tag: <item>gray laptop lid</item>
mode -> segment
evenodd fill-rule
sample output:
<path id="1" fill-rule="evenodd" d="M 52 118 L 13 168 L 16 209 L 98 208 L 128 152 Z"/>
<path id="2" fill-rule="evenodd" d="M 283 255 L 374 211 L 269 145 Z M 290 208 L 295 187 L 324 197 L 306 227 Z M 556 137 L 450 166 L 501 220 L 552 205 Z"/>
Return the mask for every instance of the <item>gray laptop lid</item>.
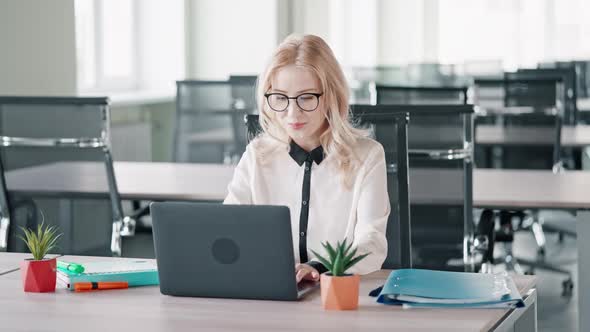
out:
<path id="1" fill-rule="evenodd" d="M 280 300 L 296 300 L 298 292 L 295 280 L 293 250 L 289 209 L 283 206 L 225 205 L 214 203 L 161 202 L 150 204 L 153 227 L 155 251 L 157 260 L 161 293 L 167 295 Z"/>

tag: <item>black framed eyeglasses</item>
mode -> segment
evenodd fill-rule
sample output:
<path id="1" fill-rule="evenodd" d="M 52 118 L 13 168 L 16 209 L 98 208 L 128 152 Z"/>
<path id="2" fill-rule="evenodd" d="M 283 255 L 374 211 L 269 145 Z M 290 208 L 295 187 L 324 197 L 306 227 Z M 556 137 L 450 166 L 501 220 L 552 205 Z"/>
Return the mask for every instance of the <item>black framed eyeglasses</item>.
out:
<path id="1" fill-rule="evenodd" d="M 314 111 L 318 108 L 319 104 L 319 97 L 323 95 L 322 93 L 304 93 L 299 95 L 295 97 L 290 97 L 284 94 L 280 93 L 268 93 L 264 95 L 268 105 L 273 111 L 280 112 L 286 111 L 289 105 L 290 99 L 294 99 L 298 107 L 302 110 L 306 112 L 310 112 Z"/>

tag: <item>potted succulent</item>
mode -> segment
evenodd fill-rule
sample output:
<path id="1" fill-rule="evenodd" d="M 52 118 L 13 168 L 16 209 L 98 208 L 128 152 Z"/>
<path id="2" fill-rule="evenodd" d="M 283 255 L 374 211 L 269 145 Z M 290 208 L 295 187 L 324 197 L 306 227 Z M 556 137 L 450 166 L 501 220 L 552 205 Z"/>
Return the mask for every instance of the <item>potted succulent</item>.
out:
<path id="1" fill-rule="evenodd" d="M 56 247 L 57 241 L 62 234 L 57 234 L 57 230 L 55 226 L 45 226 L 43 222 L 38 226 L 36 231 L 30 229 L 20 228 L 23 230 L 25 237 L 19 236 L 25 243 L 29 250 L 33 254 L 33 259 L 26 259 L 20 263 L 20 267 L 22 276 L 24 292 L 51 292 L 55 291 L 56 283 L 56 258 L 44 259 L 47 253 Z"/>
<path id="2" fill-rule="evenodd" d="M 342 243 L 338 242 L 334 248 L 329 242 L 322 243 L 329 257 L 324 257 L 312 250 L 318 259 L 329 271 L 320 276 L 321 297 L 324 309 L 331 310 L 354 310 L 358 308 L 359 289 L 360 277 L 357 275 L 347 274 L 346 271 L 371 253 L 368 253 L 356 256 L 357 248 L 351 250 L 352 243 L 348 244 L 346 238 Z"/>

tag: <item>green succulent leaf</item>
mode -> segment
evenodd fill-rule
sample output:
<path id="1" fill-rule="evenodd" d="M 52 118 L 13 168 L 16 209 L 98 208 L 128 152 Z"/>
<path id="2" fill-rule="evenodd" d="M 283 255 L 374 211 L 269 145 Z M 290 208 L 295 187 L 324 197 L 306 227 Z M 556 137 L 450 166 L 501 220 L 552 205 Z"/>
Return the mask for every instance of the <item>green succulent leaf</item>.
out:
<path id="1" fill-rule="evenodd" d="M 343 274 L 344 268 L 343 262 L 342 251 L 340 250 L 338 250 L 337 255 L 334 261 L 333 266 L 333 271 L 332 271 L 334 276 L 340 276 Z"/>
<path id="2" fill-rule="evenodd" d="M 332 247 L 330 243 L 326 242 L 323 245 L 326 250 L 328 253 L 330 261 L 332 261 L 335 259 L 336 255 L 336 250 Z"/>
<path id="3" fill-rule="evenodd" d="M 332 270 L 332 263 L 327 259 L 320 255 L 316 252 L 313 250 L 311 250 L 314 255 L 315 255 L 319 262 L 323 264 L 328 270 Z"/>
<path id="4" fill-rule="evenodd" d="M 348 262 L 350 262 L 355 256 L 357 252 L 357 248 L 354 248 L 351 253 L 350 253 L 345 257 L 345 261 Z"/>
<path id="5" fill-rule="evenodd" d="M 369 255 L 369 253 L 367 253 L 356 257 L 350 261 L 347 265 L 344 270 L 346 270 L 345 271 L 349 269 L 357 263 Z"/>
<path id="6" fill-rule="evenodd" d="M 347 239 L 344 239 L 343 245 L 344 251 L 343 249 L 344 256 L 347 256 L 348 253 L 352 247 L 353 244 L 352 241 L 348 244 L 347 241 Z"/>
<path id="7" fill-rule="evenodd" d="M 35 230 L 27 229 L 20 227 L 23 232 L 24 236 L 18 234 L 18 236 L 26 245 L 33 256 L 33 260 L 42 260 L 48 252 L 57 247 L 57 241 L 63 234 L 57 234 L 57 228 L 54 226 L 46 226 L 43 220 L 38 226 L 36 232 Z"/>
<path id="8" fill-rule="evenodd" d="M 357 248 L 353 248 L 353 241 L 350 242 L 345 238 L 342 242 L 338 240 L 335 246 L 326 241 L 321 244 L 323 246 L 328 256 L 323 256 L 313 250 L 310 251 L 317 257 L 318 261 L 324 265 L 333 276 L 341 276 L 345 274 L 347 270 L 369 255 L 369 253 L 357 256 Z"/>

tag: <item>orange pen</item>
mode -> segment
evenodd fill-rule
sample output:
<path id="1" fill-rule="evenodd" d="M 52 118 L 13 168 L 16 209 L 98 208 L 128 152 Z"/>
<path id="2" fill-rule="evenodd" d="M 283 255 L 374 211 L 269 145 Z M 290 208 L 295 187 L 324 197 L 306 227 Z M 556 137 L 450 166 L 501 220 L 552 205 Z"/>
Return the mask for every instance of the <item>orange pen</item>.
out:
<path id="1" fill-rule="evenodd" d="M 128 288 L 128 282 L 79 282 L 74 284 L 74 290 L 77 292 L 83 292 L 97 290 L 120 289 L 124 289 Z"/>

